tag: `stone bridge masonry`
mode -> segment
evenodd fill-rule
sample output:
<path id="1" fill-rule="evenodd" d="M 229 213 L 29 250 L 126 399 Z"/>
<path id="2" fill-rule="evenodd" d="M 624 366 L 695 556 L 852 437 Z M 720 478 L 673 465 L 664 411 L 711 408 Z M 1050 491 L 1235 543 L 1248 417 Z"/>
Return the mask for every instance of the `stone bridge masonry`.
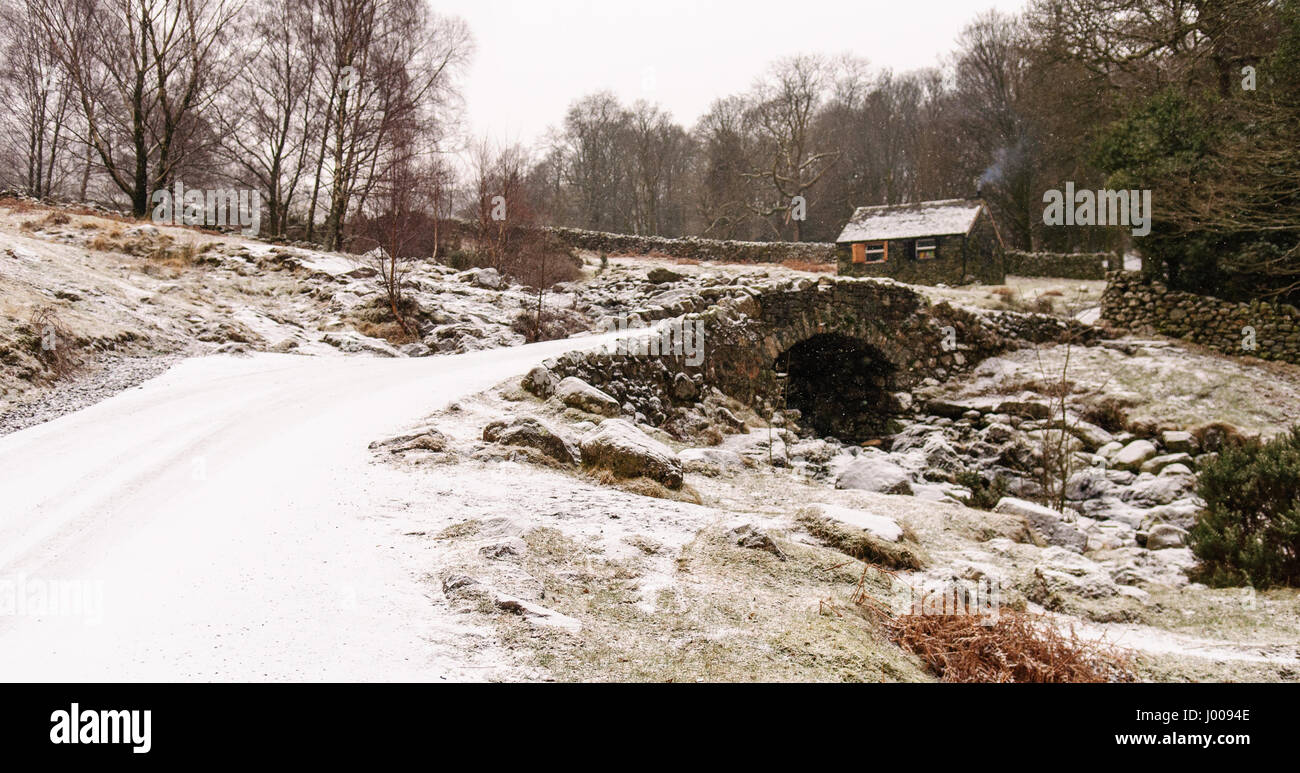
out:
<path id="1" fill-rule="evenodd" d="M 990 355 L 1035 343 L 1066 340 L 1088 343 L 1100 336 L 1094 328 L 1043 315 L 965 309 L 945 303 L 932 304 L 914 289 L 892 280 L 825 277 L 745 287 L 739 295 L 722 299 L 705 311 L 681 316 L 683 323 L 703 322 L 703 359 L 692 368 L 686 356 L 570 353 L 545 364 L 555 377 L 577 376 L 643 413 L 652 424 L 662 426 L 684 404 L 692 403 L 708 385 L 766 415 L 780 406 L 799 408 L 818 432 L 856 438 L 885 435 L 885 418 L 904 409 L 894 395 L 911 390 L 926 379 L 945 380 L 967 370 Z"/>

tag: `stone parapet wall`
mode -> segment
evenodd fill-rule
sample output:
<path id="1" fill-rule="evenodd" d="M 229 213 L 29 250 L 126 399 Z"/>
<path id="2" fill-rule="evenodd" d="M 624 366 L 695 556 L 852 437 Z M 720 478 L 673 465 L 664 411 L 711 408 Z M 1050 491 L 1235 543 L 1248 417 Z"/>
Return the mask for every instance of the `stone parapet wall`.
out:
<path id="1" fill-rule="evenodd" d="M 1119 260 L 1112 253 L 1086 253 L 1072 254 L 1050 253 L 1033 253 L 1016 250 L 1006 250 L 1005 255 L 1006 274 L 1025 277 L 1046 277 L 1085 280 L 1105 280 L 1108 265 Z"/>
<path id="2" fill-rule="evenodd" d="M 1170 290 L 1160 282 L 1147 280 L 1138 272 L 1114 272 L 1108 275 L 1109 283 L 1103 295 L 1101 319 L 1105 324 L 1125 332 L 1153 331 L 1160 334 L 1183 339 L 1228 354 L 1243 355 L 1300 364 L 1300 311 L 1295 306 L 1262 302 L 1236 303 L 1212 297 Z"/>

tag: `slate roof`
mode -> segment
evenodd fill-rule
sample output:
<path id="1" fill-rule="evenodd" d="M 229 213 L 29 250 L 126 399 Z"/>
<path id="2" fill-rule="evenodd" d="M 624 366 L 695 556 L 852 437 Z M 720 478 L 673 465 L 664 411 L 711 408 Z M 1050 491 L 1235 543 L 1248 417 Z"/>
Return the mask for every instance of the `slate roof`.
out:
<path id="1" fill-rule="evenodd" d="M 839 243 L 968 234 L 984 204 L 980 199 L 955 199 L 902 205 L 864 207 L 857 209 L 837 240 Z"/>

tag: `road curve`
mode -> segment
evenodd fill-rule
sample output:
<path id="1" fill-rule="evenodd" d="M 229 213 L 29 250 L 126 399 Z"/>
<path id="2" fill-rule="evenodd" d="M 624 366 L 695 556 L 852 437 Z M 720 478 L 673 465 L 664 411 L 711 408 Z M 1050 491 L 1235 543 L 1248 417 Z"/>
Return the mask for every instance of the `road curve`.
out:
<path id="1" fill-rule="evenodd" d="M 401 430 L 457 398 L 481 391 L 551 356 L 602 342 L 595 337 L 426 359 L 331 358 L 265 354 L 188 359 L 160 377 L 85 410 L 0 438 L 0 681 L 351 681 L 471 679 L 478 675 L 452 651 L 431 645 L 435 628 L 456 623 L 432 619 L 427 590 L 395 557 L 382 526 L 365 517 L 373 504 L 402 486 L 401 473 L 371 463 L 367 443 Z"/>

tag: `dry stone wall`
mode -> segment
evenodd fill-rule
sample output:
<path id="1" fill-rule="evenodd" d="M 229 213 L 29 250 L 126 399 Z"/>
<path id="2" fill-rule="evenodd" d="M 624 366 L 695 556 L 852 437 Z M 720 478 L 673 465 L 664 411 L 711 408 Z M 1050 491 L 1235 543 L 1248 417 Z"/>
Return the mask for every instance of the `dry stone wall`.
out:
<path id="1" fill-rule="evenodd" d="M 1102 322 L 1129 333 L 1149 329 L 1161 334 L 1187 340 L 1227 354 L 1245 355 L 1300 364 L 1300 311 L 1295 306 L 1262 302 L 1236 303 L 1212 297 L 1170 290 L 1160 282 L 1147 280 L 1138 272 L 1112 272 L 1102 299 Z"/>

